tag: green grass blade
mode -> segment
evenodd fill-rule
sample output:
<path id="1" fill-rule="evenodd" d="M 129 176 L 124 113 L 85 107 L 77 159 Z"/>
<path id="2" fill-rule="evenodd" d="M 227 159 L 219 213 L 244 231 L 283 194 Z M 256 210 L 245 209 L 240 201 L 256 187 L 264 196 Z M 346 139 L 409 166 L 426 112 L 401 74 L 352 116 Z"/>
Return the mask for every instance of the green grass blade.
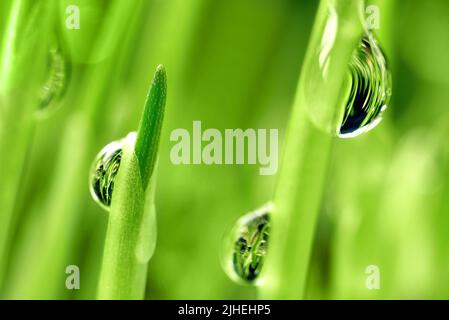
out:
<path id="1" fill-rule="evenodd" d="M 165 105 L 166 81 L 164 68 L 160 65 L 157 70 L 145 105 L 135 143 L 131 134 L 124 148 L 120 167 L 116 180 L 111 208 L 97 298 L 102 299 L 143 299 L 146 281 L 147 265 L 155 248 L 156 236 L 155 209 L 154 202 L 155 166 L 157 157 L 159 140 L 162 124 Z"/>
<path id="2" fill-rule="evenodd" d="M 272 214 L 272 230 L 266 264 L 262 275 L 265 281 L 259 291 L 261 298 L 272 299 L 304 299 L 308 268 L 316 223 L 326 176 L 332 140 L 331 128 L 335 125 L 344 105 L 341 98 L 342 90 L 350 57 L 360 38 L 362 30 L 361 15 L 362 0 L 322 0 L 320 4 L 306 55 L 288 128 L 278 183 L 274 199 L 275 208 Z M 320 66 L 325 50 L 329 50 L 324 63 Z"/>
<path id="3" fill-rule="evenodd" d="M 145 198 L 145 193 L 142 185 L 138 163 L 136 156 L 133 151 L 133 144 L 131 141 L 123 151 L 123 155 L 119 172 L 117 176 L 111 208 L 105 244 L 103 261 L 98 291 L 98 299 L 139 299 L 143 298 L 146 276 L 146 263 L 138 258 L 138 244 L 140 229 L 143 217 Z"/>
<path id="4" fill-rule="evenodd" d="M 140 123 L 136 141 L 135 150 L 138 160 L 144 188 L 145 189 L 152 174 L 155 164 L 164 114 L 164 110 L 166 99 L 166 74 L 163 66 L 159 65 L 156 71 L 145 105 L 142 117 Z"/>

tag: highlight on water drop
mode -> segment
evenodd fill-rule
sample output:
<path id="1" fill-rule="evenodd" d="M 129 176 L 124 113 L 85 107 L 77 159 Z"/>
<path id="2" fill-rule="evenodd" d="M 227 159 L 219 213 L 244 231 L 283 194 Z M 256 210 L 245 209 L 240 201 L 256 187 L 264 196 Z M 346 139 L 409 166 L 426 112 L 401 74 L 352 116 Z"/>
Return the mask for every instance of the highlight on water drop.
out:
<path id="1" fill-rule="evenodd" d="M 122 157 L 124 144 L 129 142 L 128 138 L 123 138 L 123 139 L 112 142 L 104 147 L 97 155 L 92 166 L 89 177 L 89 187 L 91 195 L 95 201 L 105 210 L 109 211 L 112 199 L 115 179 L 119 169 Z M 131 138 L 135 141 L 135 133 L 131 133 Z"/>
<path id="2" fill-rule="evenodd" d="M 62 50 L 59 46 L 54 46 L 49 49 L 47 60 L 46 74 L 43 86 L 42 86 L 39 98 L 39 103 L 37 109 L 37 114 L 39 117 L 43 117 L 47 116 L 56 110 L 62 97 L 64 96 L 68 85 L 71 71 L 70 66 Z"/>
<path id="3" fill-rule="evenodd" d="M 222 255 L 222 264 L 226 273 L 233 281 L 243 284 L 256 284 L 264 263 L 267 251 L 270 227 L 270 213 L 273 208 L 273 204 L 269 203 L 264 206 L 256 210 L 245 215 L 239 219 L 237 221 L 231 230 L 229 235 L 225 238 Z"/>
<path id="4" fill-rule="evenodd" d="M 349 68 L 350 74 L 350 90 L 343 117 L 337 133 L 338 137 L 343 138 L 350 138 L 355 137 L 372 129 L 380 123 L 384 112 L 387 108 L 390 101 L 392 85 L 390 72 L 388 68 L 385 55 L 371 32 L 367 32 L 363 37 L 358 47 L 352 56 Z"/>

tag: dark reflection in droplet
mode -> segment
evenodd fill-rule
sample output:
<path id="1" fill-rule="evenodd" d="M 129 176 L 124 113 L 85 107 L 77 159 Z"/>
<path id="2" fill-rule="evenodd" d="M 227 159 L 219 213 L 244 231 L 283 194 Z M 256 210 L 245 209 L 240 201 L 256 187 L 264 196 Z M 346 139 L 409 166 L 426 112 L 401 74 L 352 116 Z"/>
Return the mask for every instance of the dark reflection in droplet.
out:
<path id="1" fill-rule="evenodd" d="M 351 87 L 343 118 L 339 129 L 338 136 L 342 138 L 350 138 L 355 137 L 374 128 L 382 120 L 382 115 L 388 106 L 391 95 L 391 76 L 387 66 L 385 55 L 371 33 L 367 33 L 362 39 L 360 44 L 354 53 L 350 65 L 350 69 Z"/>
<path id="2" fill-rule="evenodd" d="M 111 203 L 114 186 L 114 181 L 119 169 L 123 151 L 122 148 L 123 140 L 119 140 L 111 143 L 102 149 L 95 159 L 90 175 L 90 191 L 93 198 L 102 207 L 108 211 Z"/>
<path id="3" fill-rule="evenodd" d="M 269 236 L 270 222 L 269 214 L 273 205 L 269 204 L 240 218 L 233 227 L 230 234 L 225 240 L 223 259 L 223 263 L 225 271 L 232 280 L 242 283 L 253 283 L 259 276 L 263 266 L 267 250 L 268 240 Z"/>

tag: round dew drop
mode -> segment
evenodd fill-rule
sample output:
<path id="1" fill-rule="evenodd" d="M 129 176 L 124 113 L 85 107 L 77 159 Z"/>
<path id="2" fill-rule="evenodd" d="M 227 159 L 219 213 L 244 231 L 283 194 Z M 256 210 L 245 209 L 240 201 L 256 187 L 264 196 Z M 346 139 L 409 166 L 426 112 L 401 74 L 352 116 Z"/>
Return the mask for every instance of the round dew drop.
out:
<path id="1" fill-rule="evenodd" d="M 239 219 L 231 230 L 230 234 L 225 240 L 224 250 L 222 255 L 224 269 L 228 276 L 233 280 L 239 283 L 246 284 L 254 284 L 261 272 L 264 263 L 267 250 L 270 226 L 269 215 L 273 205 L 269 204 L 259 209 L 249 213 Z"/>
<path id="2" fill-rule="evenodd" d="M 337 133 L 338 137 L 343 138 L 350 138 L 355 137 L 372 129 L 381 121 L 383 112 L 386 110 L 390 101 L 392 84 L 391 81 L 391 75 L 387 67 L 385 55 L 375 39 L 372 33 L 366 33 L 363 37 L 358 47 L 352 56 L 349 68 L 350 74 L 350 90 L 343 117 Z"/>
<path id="3" fill-rule="evenodd" d="M 92 166 L 89 179 L 90 192 L 94 200 L 103 208 L 108 211 L 110 207 L 112 199 L 112 195 L 114 188 L 114 181 L 119 169 L 123 152 L 123 144 L 125 139 L 114 141 L 103 148 L 96 157 Z"/>

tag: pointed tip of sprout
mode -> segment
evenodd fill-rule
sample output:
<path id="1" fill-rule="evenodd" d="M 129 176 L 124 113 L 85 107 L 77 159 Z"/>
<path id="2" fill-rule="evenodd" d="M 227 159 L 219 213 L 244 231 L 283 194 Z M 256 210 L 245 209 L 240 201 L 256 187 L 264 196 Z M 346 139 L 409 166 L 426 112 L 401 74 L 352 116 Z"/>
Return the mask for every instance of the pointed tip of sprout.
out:
<path id="1" fill-rule="evenodd" d="M 159 86 L 162 92 L 161 94 L 162 94 L 165 100 L 167 85 L 167 79 L 165 66 L 161 64 L 160 63 L 157 67 L 154 75 L 153 82 L 152 86 L 157 85 Z"/>
<path id="2" fill-rule="evenodd" d="M 163 72 L 165 75 L 165 68 L 163 64 L 159 64 L 156 69 L 157 74 L 159 72 Z"/>
<path id="3" fill-rule="evenodd" d="M 164 66 L 165 65 L 159 64 L 156 69 L 153 80 L 153 82 L 158 82 L 162 84 L 163 84 L 164 87 L 166 87 L 166 70 Z"/>
<path id="4" fill-rule="evenodd" d="M 159 65 L 156 70 L 153 79 L 144 108 L 136 139 L 135 150 L 141 171 L 143 185 L 146 187 L 153 171 L 156 160 L 160 134 L 162 127 L 165 106 L 166 94 L 167 90 L 166 75 L 165 69 L 163 65 Z"/>

